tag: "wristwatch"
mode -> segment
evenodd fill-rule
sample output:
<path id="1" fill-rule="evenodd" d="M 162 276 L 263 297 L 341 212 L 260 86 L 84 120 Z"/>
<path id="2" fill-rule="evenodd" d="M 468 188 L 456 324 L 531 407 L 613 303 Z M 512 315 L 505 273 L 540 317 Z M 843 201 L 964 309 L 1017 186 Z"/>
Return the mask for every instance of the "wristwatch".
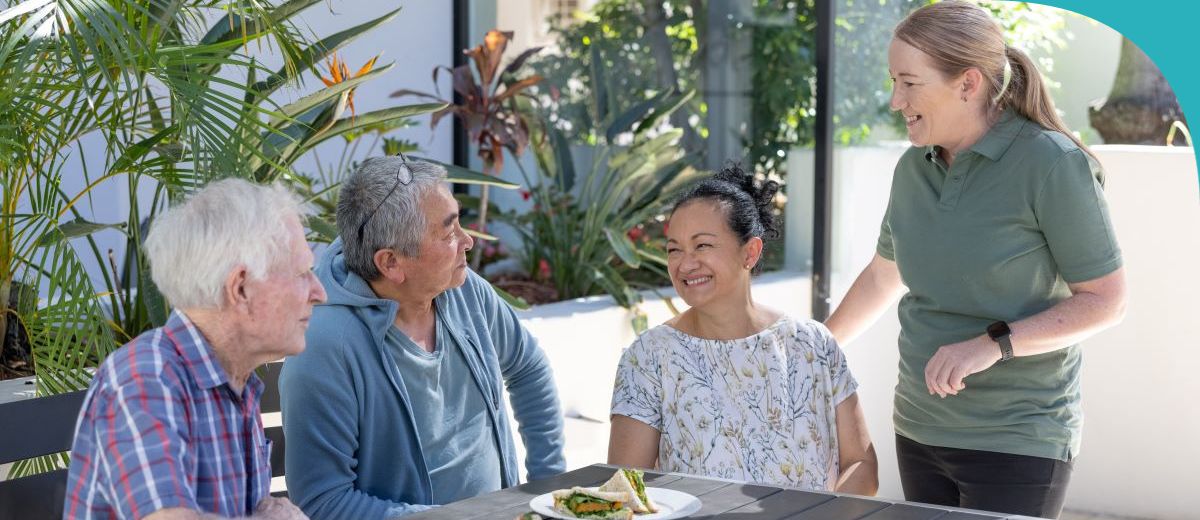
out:
<path id="1" fill-rule="evenodd" d="M 1010 334 L 1011 336 L 1011 330 L 1006 322 L 1002 321 L 998 321 L 991 324 L 987 327 L 987 333 L 990 338 L 999 344 L 1001 351 L 1002 357 L 1001 361 L 1008 361 L 1014 357 Z"/>

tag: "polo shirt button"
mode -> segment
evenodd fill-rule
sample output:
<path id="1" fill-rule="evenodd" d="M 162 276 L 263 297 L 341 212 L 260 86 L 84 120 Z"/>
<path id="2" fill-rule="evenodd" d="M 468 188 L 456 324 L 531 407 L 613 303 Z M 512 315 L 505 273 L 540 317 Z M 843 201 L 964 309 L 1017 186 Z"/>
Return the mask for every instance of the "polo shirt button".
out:
<path id="1" fill-rule="evenodd" d="M 955 176 L 951 178 L 953 179 L 952 180 L 956 182 L 960 181 L 960 177 L 959 176 Z"/>

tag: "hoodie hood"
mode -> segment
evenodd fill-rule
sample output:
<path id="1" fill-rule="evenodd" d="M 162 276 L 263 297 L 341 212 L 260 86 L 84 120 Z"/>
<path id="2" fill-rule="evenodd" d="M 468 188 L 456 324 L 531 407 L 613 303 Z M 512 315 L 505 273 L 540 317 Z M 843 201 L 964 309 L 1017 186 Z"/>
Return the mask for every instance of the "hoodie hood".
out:
<path id="1" fill-rule="evenodd" d="M 369 328 L 376 339 L 382 338 L 393 322 L 399 307 L 395 301 L 377 297 L 368 282 L 347 268 L 343 252 L 343 244 L 340 237 L 333 241 L 320 257 L 316 270 L 317 277 L 324 286 L 327 294 L 327 301 L 320 306 L 338 306 L 350 308 Z"/>

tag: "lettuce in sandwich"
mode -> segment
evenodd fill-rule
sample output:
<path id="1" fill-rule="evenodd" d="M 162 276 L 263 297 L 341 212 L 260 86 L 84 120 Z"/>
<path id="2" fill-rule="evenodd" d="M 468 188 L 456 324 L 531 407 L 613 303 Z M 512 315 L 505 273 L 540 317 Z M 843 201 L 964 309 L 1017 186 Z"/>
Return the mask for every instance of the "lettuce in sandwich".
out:
<path id="1" fill-rule="evenodd" d="M 622 492 L 630 494 L 632 499 L 628 503 L 629 508 L 637 514 L 658 512 L 658 508 L 646 494 L 642 471 L 630 469 L 620 469 L 604 484 L 598 490 L 609 492 Z"/>
<path id="2" fill-rule="evenodd" d="M 574 518 L 614 520 L 631 520 L 633 513 L 625 504 L 636 497 L 626 492 L 615 492 L 595 491 L 581 487 L 575 487 L 569 490 L 560 490 L 553 492 L 554 510 Z"/>

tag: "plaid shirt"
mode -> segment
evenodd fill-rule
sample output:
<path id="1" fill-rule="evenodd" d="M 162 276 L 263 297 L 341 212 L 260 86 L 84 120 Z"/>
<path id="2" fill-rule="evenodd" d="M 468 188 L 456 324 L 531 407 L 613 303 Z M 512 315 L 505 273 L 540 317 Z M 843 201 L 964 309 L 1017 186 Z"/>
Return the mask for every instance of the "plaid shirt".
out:
<path id="1" fill-rule="evenodd" d="M 249 515 L 270 490 L 270 446 L 264 434 L 259 408 L 264 383 L 252 373 L 240 397 L 228 384 L 228 376 L 216 361 L 212 348 L 183 313 L 175 310 L 164 327 L 150 330 L 112 354 L 99 368 L 82 407 L 71 454 L 64 511 L 65 518 L 139 519 L 161 509 L 178 507 L 232 517 Z"/>

